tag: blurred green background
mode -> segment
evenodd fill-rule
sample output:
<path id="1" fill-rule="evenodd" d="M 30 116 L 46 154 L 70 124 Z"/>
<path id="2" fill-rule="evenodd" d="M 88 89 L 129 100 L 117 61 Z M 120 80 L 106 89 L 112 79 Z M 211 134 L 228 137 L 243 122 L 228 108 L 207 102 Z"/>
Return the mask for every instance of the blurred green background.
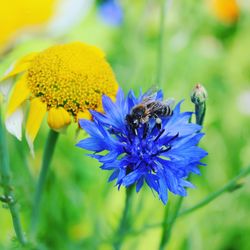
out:
<path id="1" fill-rule="evenodd" d="M 239 0 L 236 6 L 227 7 L 225 1 L 222 9 L 205 0 L 200 1 L 190 0 L 177 1 L 173 0 L 167 9 L 164 41 L 163 90 L 166 97 L 173 97 L 177 100 L 185 99 L 182 109 L 194 110 L 189 95 L 195 83 L 200 82 L 207 88 L 209 96 L 204 127 L 206 135 L 201 145 L 210 153 L 205 160 L 207 167 L 201 167 L 202 176 L 193 176 L 192 180 L 197 188 L 189 191 L 184 201 L 183 207 L 190 207 L 225 184 L 229 180 L 239 173 L 240 169 L 249 165 L 250 145 L 250 49 L 250 1 Z M 123 21 L 117 25 L 110 25 L 100 15 L 97 4 L 93 1 L 85 1 L 81 8 L 76 8 L 80 1 L 74 1 L 65 9 L 72 13 L 76 9 L 75 20 L 63 24 L 60 33 L 57 25 L 49 26 L 47 20 L 61 18 L 54 14 L 65 1 L 55 3 L 51 0 L 43 2 L 38 11 L 46 13 L 38 20 L 28 19 L 22 23 L 25 29 L 14 24 L 8 31 L 2 20 L 0 28 L 1 37 L 0 71 L 1 75 L 19 57 L 31 51 L 39 51 L 53 44 L 78 40 L 98 46 L 104 50 L 120 85 L 126 92 L 132 88 L 138 93 L 140 88 L 146 90 L 156 83 L 157 48 L 159 40 L 159 17 L 161 1 L 151 0 L 139 0 L 135 1 L 123 0 L 119 2 L 123 12 Z M 75 127 L 71 126 L 66 134 L 61 135 L 55 152 L 42 203 L 41 216 L 39 222 L 39 240 L 34 243 L 35 249 L 48 250 L 108 250 L 112 248 L 110 243 L 119 221 L 124 204 L 125 193 L 123 188 L 118 192 L 113 183 L 107 183 L 109 173 L 101 170 L 97 162 L 87 157 L 81 149 L 75 147 L 76 142 L 85 134 L 80 135 L 78 139 L 74 138 Z M 186 217 L 180 218 L 174 228 L 169 248 L 173 250 L 250 250 L 250 222 L 249 218 L 250 200 L 250 178 L 245 178 L 243 188 L 233 192 L 228 192 L 207 206 Z M 14 188 L 24 228 L 27 232 L 30 219 L 32 198 L 48 130 L 45 122 L 35 142 L 35 158 L 31 157 L 26 141 L 20 142 L 8 135 Z M 163 216 L 164 206 L 152 193 L 148 187 L 144 186 L 143 190 L 133 196 L 134 230 L 140 229 L 144 224 L 159 223 Z M 146 250 L 157 249 L 161 233 L 160 227 L 137 234 L 131 232 L 123 246 L 123 250 Z M 11 218 L 8 210 L 1 206 L 0 211 L 0 250 L 18 248 L 18 243 L 13 239 L 14 235 Z M 8 22 L 16 22 L 21 24 L 20 20 L 15 21 L 13 2 L 0 0 L 0 10 L 4 6 Z M 23 5 L 31 3 L 36 7 L 39 1 L 24 0 Z M 37 25 L 32 29 L 27 29 L 28 24 Z M 36 14 L 31 8 L 27 15 Z M 174 201 L 175 196 L 169 198 Z"/>

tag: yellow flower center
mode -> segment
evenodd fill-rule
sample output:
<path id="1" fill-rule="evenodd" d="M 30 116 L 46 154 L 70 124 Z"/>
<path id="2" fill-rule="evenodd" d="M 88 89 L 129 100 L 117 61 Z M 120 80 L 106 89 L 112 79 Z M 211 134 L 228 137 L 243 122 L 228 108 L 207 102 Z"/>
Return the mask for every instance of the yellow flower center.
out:
<path id="1" fill-rule="evenodd" d="M 40 97 L 42 101 L 46 103 L 48 109 L 62 107 L 76 118 L 78 113 L 86 111 L 88 109 L 101 110 L 102 108 L 101 96 L 104 94 L 111 97 L 115 97 L 118 87 L 116 80 L 111 68 L 105 59 L 103 54 L 98 48 L 78 42 L 74 43 L 54 46 L 38 54 L 33 60 L 28 70 L 27 81 L 33 97 Z"/>

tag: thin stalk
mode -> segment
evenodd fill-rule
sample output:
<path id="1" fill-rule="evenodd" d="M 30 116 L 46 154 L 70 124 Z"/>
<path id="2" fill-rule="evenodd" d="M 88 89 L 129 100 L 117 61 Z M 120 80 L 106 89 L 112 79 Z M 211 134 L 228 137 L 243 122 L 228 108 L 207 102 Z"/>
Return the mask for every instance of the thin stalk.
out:
<path id="1" fill-rule="evenodd" d="M 199 202 L 195 205 L 191 207 L 179 212 L 175 218 L 176 219 L 191 213 L 207 205 L 227 192 L 233 191 L 238 189 L 241 185 L 237 183 L 243 178 L 250 174 L 250 166 L 248 166 L 248 167 L 244 169 L 235 177 L 231 180 L 227 182 L 224 186 L 209 195 L 201 201 Z M 156 223 L 152 224 L 146 225 L 144 227 L 139 230 L 135 231 L 131 231 L 130 234 L 134 234 L 137 235 L 142 233 L 145 231 L 149 230 L 163 226 L 163 223 Z"/>
<path id="2" fill-rule="evenodd" d="M 156 83 L 161 89 L 162 83 L 162 75 L 164 60 L 164 42 L 165 32 L 164 34 L 165 28 L 165 23 L 167 8 L 170 2 L 170 0 L 161 0 L 160 13 L 159 31 L 158 44 L 157 52 L 156 71 Z"/>
<path id="3" fill-rule="evenodd" d="M 183 199 L 182 195 L 178 200 L 174 210 L 170 217 L 168 212 L 170 208 L 166 207 L 165 212 L 164 220 L 162 224 L 162 234 L 160 243 L 159 248 L 159 250 L 163 250 L 167 244 L 170 238 L 172 230 L 172 228 L 175 222 L 177 217 L 178 217 L 178 212 L 181 206 Z"/>
<path id="4" fill-rule="evenodd" d="M 163 220 L 162 229 L 162 233 L 161 240 L 159 248 L 159 250 L 163 250 L 164 248 L 167 244 L 169 240 L 171 235 L 172 229 L 178 216 L 179 216 L 179 212 L 181 208 L 183 202 L 183 198 L 181 195 L 178 199 L 177 204 L 173 213 L 169 218 L 170 219 L 165 218 L 163 219 L 165 220 L 167 219 L 167 223 L 163 223 L 165 222 Z M 203 125 L 204 120 L 206 111 L 206 100 L 204 100 L 204 102 L 200 103 L 202 102 L 195 103 L 195 110 L 196 120 L 196 124 L 201 125 Z M 188 180 L 190 178 L 189 176 Z M 200 84 L 199 87 L 200 89 Z M 192 96 L 191 99 L 192 101 Z"/>
<path id="5" fill-rule="evenodd" d="M 15 140 L 16 151 L 17 150 L 19 154 L 19 155 L 23 162 L 23 164 L 22 164 L 26 172 L 25 174 L 28 176 L 28 181 L 32 183 L 32 184 L 34 183 L 34 179 L 32 174 L 31 171 L 30 165 L 27 159 L 27 156 L 25 150 L 24 152 L 23 142 L 21 142 L 17 140 Z"/>
<path id="6" fill-rule="evenodd" d="M 5 132 L 4 127 L 2 121 L 1 106 L 0 108 L 0 171 L 4 193 L 4 195 L 0 197 L 0 200 L 6 204 L 10 211 L 13 225 L 16 236 L 21 245 L 25 245 L 26 244 L 26 240 L 22 228 L 20 220 L 19 213 L 17 206 L 17 202 L 16 202 L 15 198 L 11 181 L 11 175 L 9 161 L 9 157 L 7 145 Z"/>
<path id="7" fill-rule="evenodd" d="M 39 218 L 40 208 L 40 206 L 42 195 L 44 188 L 46 179 L 48 174 L 50 163 L 51 162 L 54 151 L 58 137 L 59 133 L 56 132 L 52 130 L 50 130 L 47 140 L 43 156 L 41 169 L 40 172 L 38 182 L 36 187 L 34 200 L 33 203 L 33 207 L 31 217 L 31 232 L 34 236 L 36 234 L 37 226 Z"/>
<path id="8" fill-rule="evenodd" d="M 226 192 L 229 191 L 236 189 L 237 189 L 238 186 L 237 183 L 240 179 L 246 176 L 250 173 L 250 166 L 245 169 L 244 169 L 235 177 L 226 184 L 220 189 L 207 196 L 206 198 L 192 207 L 184 210 L 179 213 L 178 216 L 179 217 L 186 215 L 203 207 L 211 202 Z"/>
<path id="9" fill-rule="evenodd" d="M 130 213 L 132 201 L 132 195 L 133 187 L 130 187 L 126 189 L 126 197 L 125 204 L 121 220 L 120 219 L 120 223 L 114 238 L 115 238 L 114 245 L 113 243 L 113 248 L 116 250 L 120 250 L 124 239 L 126 235 L 126 234 L 129 230 L 130 223 L 129 219 L 130 217 Z"/>
<path id="10" fill-rule="evenodd" d="M 165 238 L 167 237 L 167 228 L 168 228 L 170 223 L 169 218 L 169 209 L 170 205 L 169 202 L 166 206 L 166 208 L 164 212 L 164 214 L 163 223 L 161 225 L 163 230 L 162 235 L 161 241 L 160 243 L 159 250 L 165 249 L 164 248 L 166 240 Z"/>

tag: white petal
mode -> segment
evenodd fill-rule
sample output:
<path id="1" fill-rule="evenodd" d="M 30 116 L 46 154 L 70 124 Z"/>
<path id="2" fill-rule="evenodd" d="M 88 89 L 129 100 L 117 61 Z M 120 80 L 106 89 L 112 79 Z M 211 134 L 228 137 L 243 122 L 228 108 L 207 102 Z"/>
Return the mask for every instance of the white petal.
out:
<path id="1" fill-rule="evenodd" d="M 8 78 L 10 79 L 7 79 L 0 83 L 0 91 L 3 95 L 4 97 L 4 101 L 6 101 L 8 97 L 10 91 L 13 83 L 13 78 Z"/>
<path id="2" fill-rule="evenodd" d="M 22 138 L 22 125 L 24 116 L 22 108 L 18 108 L 13 114 L 8 117 L 7 118 L 5 122 L 6 127 L 9 133 L 10 133 L 16 137 L 17 139 L 21 140 Z"/>
<path id="3" fill-rule="evenodd" d="M 48 28 L 48 32 L 55 36 L 60 35 L 61 35 L 71 28 L 73 25 L 82 20 L 82 19 L 86 14 L 89 10 L 93 2 L 93 0 L 61 0 L 58 5 L 56 9 L 56 12 L 50 23 Z"/>

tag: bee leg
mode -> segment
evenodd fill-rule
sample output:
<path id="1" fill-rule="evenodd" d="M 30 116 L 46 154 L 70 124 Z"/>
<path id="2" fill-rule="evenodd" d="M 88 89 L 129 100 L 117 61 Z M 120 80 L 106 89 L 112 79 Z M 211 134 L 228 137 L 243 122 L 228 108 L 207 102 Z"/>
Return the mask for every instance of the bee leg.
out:
<path id="1" fill-rule="evenodd" d="M 158 116 L 155 120 L 156 124 L 156 126 L 160 131 L 162 126 L 162 121 Z"/>
<path id="2" fill-rule="evenodd" d="M 133 131 L 136 136 L 138 135 L 137 129 L 135 128 L 134 127 Z"/>

